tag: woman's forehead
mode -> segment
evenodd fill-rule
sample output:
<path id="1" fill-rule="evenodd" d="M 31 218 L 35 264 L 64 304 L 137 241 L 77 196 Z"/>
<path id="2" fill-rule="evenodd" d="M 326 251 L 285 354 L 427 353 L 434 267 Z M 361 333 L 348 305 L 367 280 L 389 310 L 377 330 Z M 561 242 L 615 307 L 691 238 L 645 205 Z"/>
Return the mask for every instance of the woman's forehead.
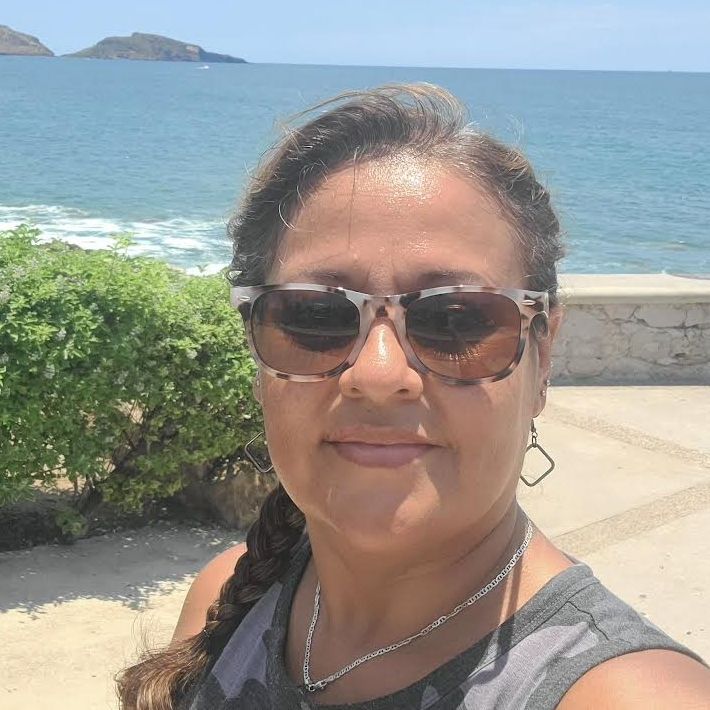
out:
<path id="1" fill-rule="evenodd" d="M 438 273 L 479 274 L 481 279 L 512 286 L 522 277 L 517 250 L 519 242 L 495 203 L 480 189 L 457 174 L 411 160 L 368 163 L 335 173 L 306 199 L 283 235 L 274 271 L 278 281 L 304 281 L 307 277 L 331 273 L 334 281 L 345 274 L 350 282 L 366 279 L 391 283 Z"/>

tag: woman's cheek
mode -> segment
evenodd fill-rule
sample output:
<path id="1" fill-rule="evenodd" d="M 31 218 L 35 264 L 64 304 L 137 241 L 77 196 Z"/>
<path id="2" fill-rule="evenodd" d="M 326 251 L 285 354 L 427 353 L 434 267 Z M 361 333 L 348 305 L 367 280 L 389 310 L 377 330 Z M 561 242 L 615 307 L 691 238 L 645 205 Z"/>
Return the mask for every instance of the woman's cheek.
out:
<path id="1" fill-rule="evenodd" d="M 317 415 L 307 391 L 303 388 L 309 384 L 312 388 L 314 383 L 292 383 L 277 381 L 265 386 L 263 394 L 263 411 L 266 435 L 272 460 L 277 467 L 286 465 L 293 466 L 306 455 L 310 442 L 318 428 Z"/>

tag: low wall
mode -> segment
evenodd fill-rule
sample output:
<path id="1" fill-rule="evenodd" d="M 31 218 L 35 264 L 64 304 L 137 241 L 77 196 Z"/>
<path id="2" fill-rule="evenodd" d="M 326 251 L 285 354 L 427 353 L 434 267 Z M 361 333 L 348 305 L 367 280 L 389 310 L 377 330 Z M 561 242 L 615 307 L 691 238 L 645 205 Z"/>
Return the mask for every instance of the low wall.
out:
<path id="1" fill-rule="evenodd" d="M 564 319 L 553 350 L 553 384 L 710 384 L 710 278 L 690 278 L 659 274 L 617 275 L 573 275 L 561 278 L 562 298 L 565 308 Z"/>

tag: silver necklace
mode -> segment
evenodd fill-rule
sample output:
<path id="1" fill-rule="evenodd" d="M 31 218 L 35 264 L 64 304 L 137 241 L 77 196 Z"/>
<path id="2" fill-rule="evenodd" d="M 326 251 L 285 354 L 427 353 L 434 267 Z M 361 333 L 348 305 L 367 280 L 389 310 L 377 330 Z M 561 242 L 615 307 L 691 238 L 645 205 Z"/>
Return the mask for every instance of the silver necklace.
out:
<path id="1" fill-rule="evenodd" d="M 313 681 L 310 676 L 310 663 L 312 640 L 319 615 L 320 599 L 320 582 L 317 582 L 314 600 L 313 614 L 306 640 L 303 667 L 303 683 L 307 692 L 313 692 L 324 689 L 328 685 L 360 665 L 375 658 L 392 652 L 407 645 L 416 640 L 425 636 L 457 615 L 466 608 L 472 605 L 496 587 L 511 571 L 523 555 L 529 544 L 533 534 L 533 527 L 531 521 L 527 519 L 526 533 L 524 539 L 507 564 L 501 569 L 497 575 L 482 588 L 447 614 L 438 618 L 415 634 L 399 641 L 371 652 L 353 661 L 338 671 L 320 680 Z"/>

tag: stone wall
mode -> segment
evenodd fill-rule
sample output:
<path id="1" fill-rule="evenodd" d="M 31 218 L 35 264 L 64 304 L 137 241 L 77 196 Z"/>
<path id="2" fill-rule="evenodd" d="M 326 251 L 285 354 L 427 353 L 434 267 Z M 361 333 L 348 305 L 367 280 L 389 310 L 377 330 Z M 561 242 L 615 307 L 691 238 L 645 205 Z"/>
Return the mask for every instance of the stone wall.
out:
<path id="1" fill-rule="evenodd" d="M 677 277 L 665 274 L 641 275 L 568 275 L 562 279 L 562 295 L 565 312 L 553 353 L 553 383 L 560 384 L 710 384 L 710 278 Z"/>

